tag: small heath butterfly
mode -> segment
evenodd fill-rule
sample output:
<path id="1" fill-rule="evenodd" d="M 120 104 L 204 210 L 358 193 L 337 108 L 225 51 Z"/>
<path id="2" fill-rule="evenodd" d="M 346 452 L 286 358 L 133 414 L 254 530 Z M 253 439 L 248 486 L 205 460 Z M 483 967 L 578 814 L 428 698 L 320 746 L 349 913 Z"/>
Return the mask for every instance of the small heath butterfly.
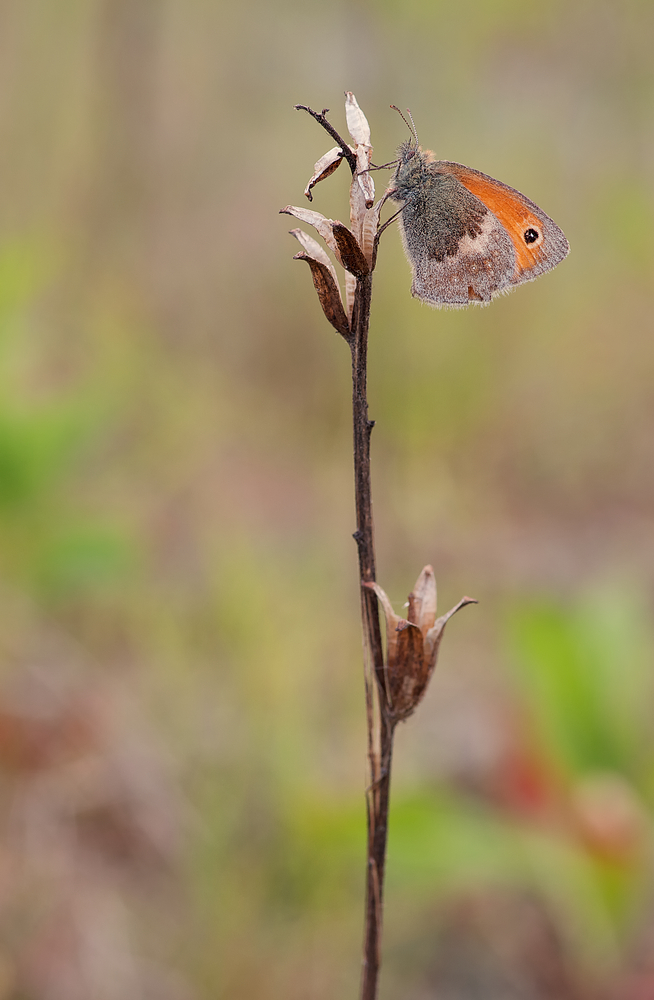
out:
<path id="1" fill-rule="evenodd" d="M 515 189 L 481 172 L 454 162 L 436 160 L 431 152 L 420 149 L 414 125 L 413 138 L 399 146 L 397 166 L 387 194 L 402 206 L 398 215 L 404 248 L 413 272 L 412 294 L 432 306 L 458 308 L 474 303 L 488 304 L 492 298 L 540 275 L 556 266 L 569 253 L 569 244 L 562 230 L 535 204 Z"/>

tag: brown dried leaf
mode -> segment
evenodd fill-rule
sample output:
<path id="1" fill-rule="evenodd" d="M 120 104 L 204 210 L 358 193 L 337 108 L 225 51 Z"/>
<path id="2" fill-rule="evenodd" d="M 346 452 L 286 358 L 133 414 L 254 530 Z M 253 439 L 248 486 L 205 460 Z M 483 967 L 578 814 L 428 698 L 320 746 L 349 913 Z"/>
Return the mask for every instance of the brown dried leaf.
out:
<path id="1" fill-rule="evenodd" d="M 305 260 L 309 264 L 315 289 L 325 316 L 330 323 L 346 340 L 350 341 L 350 326 L 343 307 L 339 288 L 330 269 L 322 262 L 304 252 L 299 252 L 293 259 Z"/>
<path id="2" fill-rule="evenodd" d="M 328 267 L 336 284 L 338 285 L 338 279 L 335 267 L 328 255 L 321 245 L 309 235 L 299 228 L 289 231 L 291 235 L 295 237 L 309 256 Z"/>
<path id="3" fill-rule="evenodd" d="M 362 277 L 370 272 L 368 263 L 353 233 L 340 222 L 333 222 L 333 235 L 338 248 L 337 255 L 344 268 L 357 277 Z"/>
<path id="4" fill-rule="evenodd" d="M 314 172 L 307 185 L 304 193 L 310 202 L 313 198 L 311 190 L 315 185 L 329 176 L 338 168 L 344 157 L 343 151 L 340 146 L 335 146 L 324 155 L 314 164 Z"/>
<path id="5" fill-rule="evenodd" d="M 355 95 L 351 92 L 345 92 L 345 107 L 347 127 L 352 137 L 357 145 L 371 145 L 371 138 L 370 127 L 364 114 L 357 102 Z"/>

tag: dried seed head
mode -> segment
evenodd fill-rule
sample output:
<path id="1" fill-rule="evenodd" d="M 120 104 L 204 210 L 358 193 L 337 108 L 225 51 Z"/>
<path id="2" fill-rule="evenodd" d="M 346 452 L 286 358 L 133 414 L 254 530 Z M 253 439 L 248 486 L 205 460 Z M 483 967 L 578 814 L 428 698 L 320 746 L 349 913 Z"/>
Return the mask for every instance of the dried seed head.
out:
<path id="1" fill-rule="evenodd" d="M 350 333 L 357 281 L 372 272 L 376 261 L 377 237 L 380 230 L 380 213 L 387 195 L 374 205 L 374 183 L 370 172 L 372 151 L 370 128 L 366 117 L 352 92 L 345 92 L 345 107 L 347 126 L 354 145 L 347 144 L 326 118 L 327 111 L 317 112 L 303 105 L 296 105 L 296 109 L 308 111 L 339 144 L 333 147 L 318 160 L 304 192 L 309 201 L 313 200 L 312 189 L 337 169 L 343 159 L 347 159 L 352 171 L 349 205 L 350 209 L 350 228 L 311 210 L 289 205 L 281 210 L 314 227 L 345 271 L 344 279 L 345 299 L 343 304 L 335 271 L 328 257 L 319 255 L 316 251 L 317 243 L 308 248 L 306 240 L 311 239 L 299 229 L 291 232 L 302 244 L 305 252 L 296 255 L 296 259 L 306 260 L 309 265 L 322 308 L 329 321 L 346 339 L 350 339 Z"/>
<path id="2" fill-rule="evenodd" d="M 391 715 L 395 722 L 404 719 L 413 713 L 423 696 L 435 667 L 440 643 L 445 625 L 451 616 L 468 604 L 477 603 L 475 599 L 465 597 L 442 617 L 436 618 L 436 583 L 432 566 L 425 566 L 409 596 L 408 619 L 403 619 L 396 615 L 386 594 L 378 584 L 369 582 L 362 585 L 374 591 L 383 608 L 386 620 L 387 642 L 386 662 L 387 694 Z"/>

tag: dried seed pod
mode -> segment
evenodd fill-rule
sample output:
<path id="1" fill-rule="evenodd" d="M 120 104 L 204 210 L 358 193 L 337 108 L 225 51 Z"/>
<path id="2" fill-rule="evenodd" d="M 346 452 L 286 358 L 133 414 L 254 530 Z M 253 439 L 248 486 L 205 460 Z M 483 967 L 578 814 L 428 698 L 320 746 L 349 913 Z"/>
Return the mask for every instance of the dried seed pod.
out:
<path id="1" fill-rule="evenodd" d="M 408 619 L 404 619 L 396 615 L 386 594 L 377 583 L 367 582 L 362 585 L 374 591 L 383 608 L 386 620 L 387 640 L 386 664 L 387 692 L 391 715 L 396 722 L 411 715 L 423 697 L 436 664 L 439 647 L 445 625 L 451 616 L 467 604 L 478 603 L 473 598 L 465 597 L 443 616 L 436 618 L 436 585 L 433 568 L 429 565 L 424 567 L 409 597 Z"/>
<path id="2" fill-rule="evenodd" d="M 381 209 L 387 198 L 387 193 L 375 206 L 374 201 L 375 188 L 370 169 L 373 150 L 369 123 L 352 92 L 345 92 L 345 120 L 353 143 L 346 142 L 326 119 L 327 109 L 319 113 L 304 105 L 295 105 L 298 110 L 305 110 L 314 117 L 339 144 L 333 147 L 318 160 L 304 192 L 310 202 L 313 198 L 312 189 L 336 170 L 344 158 L 352 171 L 349 201 L 350 227 L 336 220 L 329 219 L 317 212 L 296 206 L 288 206 L 280 211 L 290 215 L 315 228 L 344 270 L 344 295 L 341 294 L 336 273 L 329 258 L 316 252 L 317 243 L 308 248 L 306 241 L 312 239 L 298 229 L 291 232 L 302 243 L 305 253 L 296 255 L 296 259 L 306 260 L 311 269 L 313 279 L 325 316 L 344 338 L 350 342 L 355 299 L 358 282 L 372 273 L 375 264 Z"/>

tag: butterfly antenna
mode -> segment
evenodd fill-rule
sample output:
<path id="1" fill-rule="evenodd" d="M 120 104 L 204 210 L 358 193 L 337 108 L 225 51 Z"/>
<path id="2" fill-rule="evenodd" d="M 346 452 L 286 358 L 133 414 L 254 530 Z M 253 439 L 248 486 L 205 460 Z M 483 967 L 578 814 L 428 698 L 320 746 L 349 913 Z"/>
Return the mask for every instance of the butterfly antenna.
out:
<path id="1" fill-rule="evenodd" d="M 417 131 L 411 113 L 407 108 L 408 116 L 409 114 L 410 123 L 400 109 L 394 105 L 389 106 L 398 112 L 405 123 L 410 132 L 411 132 L 416 143 L 416 148 L 419 144 L 418 142 Z"/>
<path id="2" fill-rule="evenodd" d="M 416 143 L 416 147 L 418 147 L 419 143 L 416 126 L 414 120 L 410 111 L 407 107 L 407 112 L 410 122 L 411 122 L 411 126 Z"/>

